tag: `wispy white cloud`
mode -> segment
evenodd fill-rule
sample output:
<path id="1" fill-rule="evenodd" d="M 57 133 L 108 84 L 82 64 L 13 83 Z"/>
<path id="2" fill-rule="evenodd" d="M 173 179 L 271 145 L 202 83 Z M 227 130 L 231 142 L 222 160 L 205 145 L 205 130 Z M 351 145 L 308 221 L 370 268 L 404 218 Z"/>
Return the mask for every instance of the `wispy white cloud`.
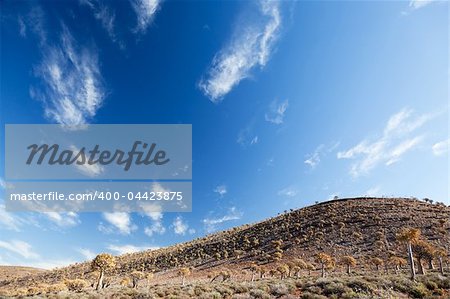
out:
<path id="1" fill-rule="evenodd" d="M 0 223 L 2 226 L 2 228 L 7 228 L 5 229 L 16 231 L 20 231 L 20 228 L 23 223 L 23 221 L 20 217 L 13 213 L 7 212 L 4 204 L 2 202 L 0 205 Z"/>
<path id="2" fill-rule="evenodd" d="M 80 222 L 79 218 L 77 213 L 73 212 L 65 212 L 61 213 L 55 212 L 43 212 L 43 216 L 44 215 L 51 221 L 61 227 L 72 227 L 78 225 Z"/>
<path id="3" fill-rule="evenodd" d="M 370 196 L 380 196 L 380 192 L 381 188 L 378 186 L 374 186 L 376 187 L 373 187 L 369 189 L 365 192 L 365 195 Z"/>
<path id="4" fill-rule="evenodd" d="M 151 237 L 155 234 L 157 234 L 161 235 L 165 233 L 166 229 L 163 224 L 162 221 L 163 217 L 162 208 L 160 205 L 157 205 L 145 203 L 145 204 L 141 205 L 141 207 L 147 217 L 150 218 L 150 225 L 144 228 L 144 232 L 147 236 Z M 158 183 L 159 186 L 153 187 L 155 189 L 162 188 Z"/>
<path id="5" fill-rule="evenodd" d="M 45 28 L 46 24 L 45 14 L 42 8 L 38 5 L 34 5 L 29 12 L 29 13 L 18 19 L 19 25 L 19 32 L 22 37 L 27 37 L 27 32 L 31 32 L 37 39 L 40 46 L 46 45 L 47 39 L 47 32 Z"/>
<path id="6" fill-rule="evenodd" d="M 290 186 L 283 189 L 279 190 L 277 194 L 280 196 L 289 197 L 295 197 L 299 193 L 298 189 L 292 186 Z"/>
<path id="7" fill-rule="evenodd" d="M 406 8 L 400 13 L 403 15 L 408 15 L 414 11 L 416 11 L 430 5 L 430 4 L 440 2 L 444 2 L 446 1 L 438 0 L 410 0 L 407 8 Z"/>
<path id="8" fill-rule="evenodd" d="M 26 37 L 27 34 L 26 33 L 27 30 L 25 22 L 22 16 L 19 16 L 17 20 L 18 21 L 19 31 L 20 36 L 25 37 Z"/>
<path id="9" fill-rule="evenodd" d="M 31 96 L 43 101 L 45 108 L 45 115 L 52 120 L 58 123 L 68 125 L 78 125 L 85 124 L 96 115 L 97 111 L 101 106 L 106 94 L 101 74 L 99 68 L 98 60 L 96 52 L 92 49 L 84 48 L 77 45 L 67 28 L 64 25 L 59 44 L 50 46 L 43 47 L 43 59 L 40 65 L 35 68 L 35 74 L 42 79 L 44 86 L 43 90 L 33 88 L 30 90 Z"/>
<path id="10" fill-rule="evenodd" d="M 206 231 L 208 233 L 210 233 L 216 230 L 218 225 L 222 224 L 222 223 L 234 220 L 238 220 L 241 219 L 242 215 L 243 215 L 242 212 L 238 211 L 236 207 L 231 207 L 225 215 L 218 217 L 210 217 L 203 219 L 203 223 Z"/>
<path id="11" fill-rule="evenodd" d="M 288 100 L 282 101 L 278 101 L 276 100 L 271 103 L 269 110 L 265 115 L 265 120 L 274 124 L 278 125 L 283 123 L 284 119 L 285 113 L 289 105 L 289 104 Z"/>
<path id="12" fill-rule="evenodd" d="M 308 165 L 313 169 L 319 164 L 321 160 L 320 158 L 320 154 L 324 146 L 323 144 L 321 145 L 319 145 L 312 154 L 308 155 L 308 157 L 305 161 L 304 159 L 304 163 Z"/>
<path id="13" fill-rule="evenodd" d="M 450 147 L 450 139 L 448 139 L 435 143 L 432 147 L 432 151 L 435 156 L 441 156 L 447 153 Z"/>
<path id="14" fill-rule="evenodd" d="M 206 75 L 200 80 L 199 87 L 212 102 L 218 103 L 242 80 L 248 77 L 253 68 L 258 67 L 263 68 L 269 59 L 272 52 L 274 44 L 277 39 L 282 20 L 280 10 L 279 1 L 263 1 L 258 2 L 258 11 L 259 15 L 258 19 L 253 22 L 238 25 L 229 44 L 217 53 Z"/>
<path id="15" fill-rule="evenodd" d="M 386 165 L 390 165 L 395 163 L 399 160 L 402 155 L 420 143 L 423 138 L 422 136 L 418 136 L 404 141 L 392 149 L 389 155 L 389 159 L 386 163 Z"/>
<path id="16" fill-rule="evenodd" d="M 92 250 L 85 248 L 79 248 L 77 251 L 87 260 L 91 260 L 95 258 L 96 254 Z"/>
<path id="17" fill-rule="evenodd" d="M 101 223 L 98 228 L 101 231 L 105 233 L 111 233 L 118 230 L 119 234 L 129 235 L 133 231 L 137 229 L 137 226 L 132 223 L 131 218 L 129 213 L 125 212 L 106 212 L 102 214 L 103 218 L 110 224 L 114 227 L 106 226 Z"/>
<path id="18" fill-rule="evenodd" d="M 321 158 L 332 152 L 336 150 L 340 144 L 340 142 L 335 142 L 329 146 L 325 146 L 324 144 L 319 145 L 314 151 L 313 153 L 307 155 L 305 161 L 304 159 L 304 163 L 308 165 L 313 169 L 321 162 Z"/>
<path id="19" fill-rule="evenodd" d="M 166 232 L 166 228 L 163 225 L 161 221 L 153 221 L 150 225 L 144 228 L 144 232 L 146 235 L 150 237 L 156 234 L 162 235 L 163 234 Z"/>
<path id="20" fill-rule="evenodd" d="M 120 48 L 124 48 L 123 42 L 118 39 L 115 29 L 115 11 L 109 7 L 101 1 L 97 0 L 80 0 L 80 3 L 89 7 L 91 10 L 95 19 L 99 21 L 104 30 L 105 30 L 112 41 L 118 44 Z"/>
<path id="21" fill-rule="evenodd" d="M 172 224 L 175 234 L 181 235 L 185 235 L 188 230 L 190 233 L 194 233 L 195 231 L 191 229 L 192 230 L 189 230 L 189 226 L 185 220 L 180 216 L 177 216 L 174 220 Z"/>
<path id="22" fill-rule="evenodd" d="M 153 246 L 144 245 L 140 246 L 130 245 L 132 244 L 119 245 L 115 245 L 111 244 L 106 248 L 116 254 L 123 255 L 121 254 L 133 253 L 146 250 L 154 250 L 159 249 L 159 247 Z"/>
<path id="23" fill-rule="evenodd" d="M 0 241 L 0 247 L 9 251 L 17 254 L 27 259 L 34 259 L 39 258 L 39 255 L 35 252 L 34 251 L 32 247 L 29 243 L 19 240 L 12 240 L 8 242 L 6 241 Z"/>
<path id="24" fill-rule="evenodd" d="M 236 142 L 242 146 L 245 147 L 257 144 L 259 140 L 258 135 L 256 135 L 253 131 L 253 123 L 252 123 L 240 131 L 237 138 Z"/>
<path id="25" fill-rule="evenodd" d="M 137 24 L 136 31 L 141 33 L 145 33 L 149 25 L 150 25 L 154 18 L 161 5 L 161 0 L 130 0 L 133 8 L 134 8 L 137 18 Z"/>
<path id="26" fill-rule="evenodd" d="M 434 2 L 436 2 L 436 0 L 411 0 L 409 3 L 409 7 L 412 9 L 419 9 L 424 7 Z"/>
<path id="27" fill-rule="evenodd" d="M 391 165 L 400 160 L 403 155 L 418 145 L 422 140 L 424 136 L 411 136 L 416 130 L 422 126 L 434 116 L 426 114 L 415 117 L 412 110 L 408 109 L 404 109 L 389 118 L 381 137 L 371 141 L 367 138 L 348 150 L 337 153 L 337 159 L 357 159 L 352 165 L 350 172 L 355 178 L 363 174 L 368 174 L 374 168 L 380 164 Z"/>
<path id="28" fill-rule="evenodd" d="M 216 193 L 218 193 L 220 197 L 223 197 L 227 192 L 227 186 L 223 184 L 217 186 L 216 187 L 213 191 Z"/>

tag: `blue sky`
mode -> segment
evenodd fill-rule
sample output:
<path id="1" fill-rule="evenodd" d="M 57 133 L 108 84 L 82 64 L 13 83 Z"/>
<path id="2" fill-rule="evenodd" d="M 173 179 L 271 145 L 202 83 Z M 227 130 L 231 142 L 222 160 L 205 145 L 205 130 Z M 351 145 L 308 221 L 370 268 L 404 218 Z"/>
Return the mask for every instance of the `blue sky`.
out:
<path id="1" fill-rule="evenodd" d="M 75 1 L 3 1 L 1 15 L 1 123 L 61 123 L 70 124 L 185 123 L 193 126 L 193 213 L 29 213 L 11 213 L 4 208 L 4 189 L 0 194 L 0 264 L 25 265 L 49 268 L 87 259 L 100 252 L 121 253 L 170 245 L 241 224 L 259 221 L 288 209 L 301 207 L 338 196 L 405 196 L 426 197 L 449 204 L 448 182 L 448 3 L 444 1 L 271 1 L 176 1 L 138 0 L 107 2 L 96 0 Z M 2 178 L 4 160 L 0 158 Z M 8 186 L 2 179 L 2 189 Z"/>

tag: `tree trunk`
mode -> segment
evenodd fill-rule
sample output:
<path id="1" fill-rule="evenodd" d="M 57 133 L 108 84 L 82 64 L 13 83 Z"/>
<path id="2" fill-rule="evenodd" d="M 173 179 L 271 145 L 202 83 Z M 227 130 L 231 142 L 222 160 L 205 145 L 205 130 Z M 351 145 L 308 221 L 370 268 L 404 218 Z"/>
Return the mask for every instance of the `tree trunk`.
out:
<path id="1" fill-rule="evenodd" d="M 411 279 L 414 281 L 416 278 L 415 268 L 413 255 L 411 243 L 409 241 L 407 244 L 408 256 L 410 267 L 411 275 Z"/>
<path id="2" fill-rule="evenodd" d="M 321 276 L 322 278 L 325 277 L 325 268 L 323 263 L 321 266 Z"/>
<path id="3" fill-rule="evenodd" d="M 444 275 L 444 271 L 442 257 L 439 257 L 438 260 L 439 264 L 439 268 L 441 275 Z"/>
<path id="4" fill-rule="evenodd" d="M 428 261 L 428 264 L 429 270 L 434 270 L 435 269 L 434 265 L 433 260 L 431 257 Z"/>
<path id="5" fill-rule="evenodd" d="M 350 274 L 350 265 L 347 265 L 347 270 L 346 271 L 349 276 Z"/>
<path id="6" fill-rule="evenodd" d="M 399 266 L 397 265 L 395 265 L 395 274 L 398 274 L 399 268 Z"/>
<path id="7" fill-rule="evenodd" d="M 422 259 L 418 258 L 417 257 L 418 267 L 418 272 L 419 274 L 424 275 L 425 273 L 425 268 L 424 268 L 422 263 Z"/>
<path id="8" fill-rule="evenodd" d="M 253 282 L 255 277 L 255 273 L 252 273 L 251 282 Z"/>
<path id="9" fill-rule="evenodd" d="M 101 270 L 100 273 L 97 284 L 96 290 L 98 290 L 102 288 L 103 288 L 103 284 L 104 272 L 105 271 Z"/>
<path id="10" fill-rule="evenodd" d="M 182 276 L 182 286 L 186 285 L 185 284 L 185 276 Z"/>

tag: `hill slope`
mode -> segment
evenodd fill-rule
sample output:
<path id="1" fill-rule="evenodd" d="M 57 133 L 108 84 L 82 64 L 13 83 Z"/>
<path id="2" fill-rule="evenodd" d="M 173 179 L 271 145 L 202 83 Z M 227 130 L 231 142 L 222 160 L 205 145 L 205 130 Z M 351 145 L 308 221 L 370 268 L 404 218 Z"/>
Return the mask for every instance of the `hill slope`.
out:
<path id="1" fill-rule="evenodd" d="M 442 204 L 432 204 L 413 199 L 399 198 L 353 198 L 326 202 L 288 212 L 255 224 L 238 227 L 188 242 L 156 250 L 123 255 L 117 257 L 117 267 L 110 275 L 113 281 L 130 274 L 134 270 L 150 272 L 163 276 L 180 267 L 192 267 L 198 275 L 222 268 L 237 269 L 247 268 L 250 262 L 255 262 L 261 265 L 273 262 L 277 245 L 282 251 L 282 261 L 288 261 L 294 258 L 300 257 L 307 261 L 313 261 L 313 255 L 319 252 L 325 252 L 335 257 L 351 255 L 363 262 L 375 256 L 382 258 L 392 255 L 404 256 L 404 249 L 395 239 L 396 234 L 402 227 L 413 227 L 421 229 L 423 237 L 435 245 L 448 248 L 450 241 L 449 235 L 450 227 L 450 208 Z M 47 283 L 61 282 L 65 279 L 83 278 L 90 279 L 90 263 L 86 262 L 55 270 L 30 275 L 17 279 L 0 282 L 0 288 L 8 289 L 18 285 L 32 285 L 36 282 Z M 361 268 L 367 267 L 367 263 L 359 262 Z"/>

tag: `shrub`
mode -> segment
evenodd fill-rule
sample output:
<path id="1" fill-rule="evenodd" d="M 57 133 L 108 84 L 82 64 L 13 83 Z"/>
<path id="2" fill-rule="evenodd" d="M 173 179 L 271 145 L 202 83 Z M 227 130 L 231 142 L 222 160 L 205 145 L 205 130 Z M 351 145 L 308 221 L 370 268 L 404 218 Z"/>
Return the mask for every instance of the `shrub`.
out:
<path id="1" fill-rule="evenodd" d="M 222 285 L 217 285 L 216 287 L 215 285 L 215 290 L 225 297 L 228 297 L 232 295 L 233 293 L 233 289 L 232 291 L 229 287 Z"/>
<path id="2" fill-rule="evenodd" d="M 270 293 L 275 296 L 279 297 L 280 296 L 289 294 L 289 291 L 287 286 L 283 284 L 275 284 L 270 286 Z"/>
<path id="3" fill-rule="evenodd" d="M 308 292 L 304 292 L 301 296 L 300 298 L 303 299 L 327 299 L 327 297 L 322 295 L 312 293 Z"/>
<path id="4" fill-rule="evenodd" d="M 345 284 L 355 292 L 358 293 L 363 292 L 367 293 L 371 293 L 375 290 L 375 286 L 366 281 L 363 280 L 358 278 L 355 278 L 350 280 Z"/>
<path id="5" fill-rule="evenodd" d="M 267 293 L 264 291 L 260 289 L 253 289 L 250 292 L 250 296 L 251 294 L 252 298 L 265 299 L 268 299 L 272 297 Z"/>
<path id="6" fill-rule="evenodd" d="M 66 280 L 65 283 L 69 291 L 77 292 L 81 292 L 82 290 L 88 286 L 88 284 L 85 280 L 79 279 L 74 279 L 72 280 Z"/>
<path id="7" fill-rule="evenodd" d="M 340 282 L 332 282 L 324 286 L 324 291 L 322 292 L 326 295 L 330 295 L 335 294 L 340 295 L 347 292 L 351 292 L 353 290 L 342 283 Z"/>
<path id="8" fill-rule="evenodd" d="M 50 285 L 47 287 L 47 291 L 50 293 L 59 293 L 59 292 L 67 290 L 67 288 L 66 284 L 62 283 L 57 283 L 55 284 Z"/>
<path id="9" fill-rule="evenodd" d="M 239 294 L 240 293 L 246 293 L 250 290 L 249 289 L 246 285 L 240 284 L 233 284 L 229 286 L 234 290 L 234 292 Z"/>
<path id="10" fill-rule="evenodd" d="M 204 293 L 198 298 L 211 299 L 221 299 L 222 297 L 222 296 L 219 292 L 215 291 L 211 291 L 213 292 Z M 178 299 L 180 297 L 174 297 Z"/>

